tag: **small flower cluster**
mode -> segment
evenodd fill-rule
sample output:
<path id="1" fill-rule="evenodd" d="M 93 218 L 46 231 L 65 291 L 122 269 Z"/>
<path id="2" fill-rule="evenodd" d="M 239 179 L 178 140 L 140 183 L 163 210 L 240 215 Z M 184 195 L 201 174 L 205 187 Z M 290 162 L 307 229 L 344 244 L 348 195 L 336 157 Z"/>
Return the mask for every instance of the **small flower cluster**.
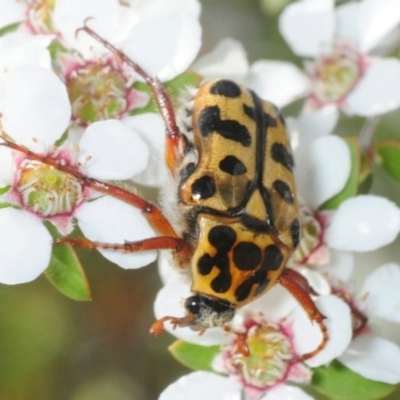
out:
<path id="1" fill-rule="evenodd" d="M 88 177 L 103 180 L 123 180 L 130 179 L 152 185 L 158 184 L 161 175 L 164 129 L 161 117 L 153 112 L 140 112 L 151 101 L 148 92 L 136 90 L 135 84 L 142 84 L 141 80 L 101 44 L 78 30 L 86 22 L 112 43 L 119 42 L 125 53 L 138 62 L 151 74 L 163 81 L 172 79 L 184 72 L 191 63 L 199 50 L 201 31 L 198 21 L 200 7 L 197 1 L 160 1 L 120 3 L 115 0 L 100 0 L 94 8 L 92 1 L 20 2 L 10 0 L 3 3 L 0 27 L 11 31 L 0 38 L 0 91 L 1 135 L 42 156 L 46 156 Z M 61 236 L 71 234 L 75 220 L 84 235 L 94 240 L 112 243 L 122 243 L 156 235 L 139 211 L 110 196 L 102 196 L 90 189 L 78 178 L 1 145 L 0 150 L 0 184 L 2 191 L 0 217 L 1 224 L 0 245 L 1 262 L 0 282 L 8 284 L 24 283 L 35 279 L 48 267 L 52 252 L 52 237 L 42 222 L 49 221 Z M 151 251 L 135 255 L 101 250 L 104 256 L 124 268 L 138 268 L 155 260 L 157 254 Z M 154 48 L 166 48 L 163 53 L 157 52 L 154 58 Z"/>
<path id="2" fill-rule="evenodd" d="M 0 29 L 7 33 L 0 37 L 0 236 L 0 283 L 15 284 L 31 281 L 45 271 L 52 259 L 52 240 L 56 237 L 70 235 L 76 224 L 87 239 L 108 243 L 127 243 L 155 236 L 155 232 L 140 211 L 111 196 L 100 194 L 86 185 L 81 177 L 116 181 L 127 180 L 158 187 L 163 179 L 164 124 L 142 79 L 98 42 L 79 30 L 85 22 L 108 41 L 118 46 L 150 75 L 164 82 L 183 76 L 186 83 L 175 88 L 178 93 L 188 82 L 198 83 L 199 78 L 230 78 L 251 88 L 260 96 L 282 107 L 305 98 L 300 116 L 286 119 L 295 158 L 297 187 L 301 209 L 302 239 L 288 266 L 307 278 L 318 308 L 325 317 L 329 340 L 325 348 L 304 362 L 301 357 L 319 346 L 323 337 L 320 328 L 311 323 L 302 307 L 283 288 L 276 286 L 260 298 L 238 310 L 232 322 L 232 331 L 244 333 L 251 355 L 245 358 L 238 348 L 238 337 L 217 328 L 209 329 L 201 335 L 187 328 L 175 329 L 167 323 L 166 328 L 182 342 L 198 346 L 213 355 L 206 371 L 193 372 L 170 385 L 160 396 L 160 400 L 242 398 L 250 400 L 312 399 L 298 384 L 311 384 L 315 370 L 336 360 L 365 379 L 394 385 L 400 382 L 400 348 L 380 334 L 371 321 L 376 317 L 400 324 L 400 264 L 384 263 L 368 275 L 358 293 L 351 284 L 357 264 L 356 253 L 374 251 L 394 241 L 400 232 L 400 209 L 391 200 L 364 191 L 372 174 L 371 165 L 377 153 L 371 142 L 372 133 L 368 124 L 358 137 L 344 138 L 334 134 L 341 113 L 374 119 L 400 107 L 400 61 L 386 56 L 399 47 L 400 0 L 362 0 L 335 7 L 333 0 L 305 0 L 293 2 L 284 9 L 279 20 L 280 32 L 296 55 L 305 58 L 303 71 L 289 62 L 260 60 L 249 65 L 241 43 L 229 38 L 220 42 L 214 50 L 194 61 L 201 44 L 200 7 L 198 0 L 162 0 L 138 1 L 97 0 L 96 6 L 89 0 L 25 1 L 6 0 L 2 6 Z M 178 274 L 165 255 L 160 255 L 159 266 L 164 285 L 155 302 L 155 317 L 184 314 L 181 300 L 190 296 L 190 286 Z M 124 253 L 101 248 L 102 255 L 123 268 L 139 268 L 155 260 L 157 252 Z M 1 145 L 8 141 L 17 143 L 36 154 L 36 158 Z M 40 156 L 54 161 L 54 165 L 40 162 Z"/>

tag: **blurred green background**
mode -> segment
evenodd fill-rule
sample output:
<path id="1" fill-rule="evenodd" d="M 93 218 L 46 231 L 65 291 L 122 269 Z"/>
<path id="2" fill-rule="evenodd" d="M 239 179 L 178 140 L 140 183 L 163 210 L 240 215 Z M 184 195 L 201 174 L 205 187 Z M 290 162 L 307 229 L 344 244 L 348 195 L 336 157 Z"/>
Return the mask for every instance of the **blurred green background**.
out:
<path id="1" fill-rule="evenodd" d="M 152 303 L 161 284 L 155 265 L 134 271 L 125 271 L 105 261 L 97 252 L 79 251 L 91 284 L 93 300 L 89 303 L 78 303 L 63 297 L 43 277 L 29 284 L 14 286 L 0 286 L 0 400 L 155 400 L 164 387 L 188 371 L 173 360 L 165 348 L 174 340 L 167 333 L 156 339 L 147 334 L 153 319 Z M 243 41 L 251 62 L 261 58 L 292 60 L 297 62 L 279 34 L 275 16 L 261 12 L 260 0 L 203 0 L 202 24 L 203 28 L 203 53 L 210 51 L 220 39 L 228 36 Z M 358 256 L 358 265 L 362 267 L 358 282 L 373 268 L 386 261 L 400 261 L 399 241 L 376 253 Z M 387 196 L 400 206 L 400 188 L 377 167 L 373 192 Z M 386 138 L 398 136 L 399 112 L 395 112 L 383 118 L 379 126 L 379 136 Z M 351 134 L 357 132 L 362 124 L 362 119 L 347 119 L 339 126 L 339 134 Z M 400 342 L 399 326 L 387 324 L 382 326 L 388 333 L 388 337 Z M 264 10 L 272 10 L 277 0 L 263 1 Z M 299 108 L 295 105 L 284 113 L 292 116 Z M 399 392 L 389 398 L 395 399 L 400 398 Z M 156 193 L 150 191 L 149 196 L 155 197 Z"/>

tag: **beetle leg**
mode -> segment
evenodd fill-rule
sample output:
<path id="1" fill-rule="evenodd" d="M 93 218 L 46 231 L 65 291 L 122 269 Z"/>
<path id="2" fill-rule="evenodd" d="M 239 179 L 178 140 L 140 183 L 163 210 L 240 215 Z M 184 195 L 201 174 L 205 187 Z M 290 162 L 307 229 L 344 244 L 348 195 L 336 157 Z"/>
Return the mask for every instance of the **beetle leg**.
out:
<path id="1" fill-rule="evenodd" d="M 231 327 L 225 325 L 225 326 L 222 327 L 225 332 L 231 333 L 235 334 L 237 338 L 236 347 L 237 351 L 244 356 L 247 357 L 250 355 L 250 350 L 247 343 L 247 335 L 246 333 L 238 332 L 232 330 Z"/>
<path id="2" fill-rule="evenodd" d="M 0 145 L 5 146 L 23 153 L 29 158 L 57 168 L 57 169 L 73 176 L 85 186 L 118 199 L 139 209 L 152 227 L 156 232 L 159 237 L 149 239 L 137 242 L 118 244 L 110 244 L 91 241 L 85 238 L 64 238 L 56 240 L 56 243 L 63 243 L 67 242 L 75 246 L 89 248 L 99 248 L 129 252 L 149 250 L 174 249 L 178 252 L 183 260 L 190 259 L 191 251 L 187 242 L 179 237 L 167 219 L 158 208 L 138 195 L 130 191 L 124 189 L 86 176 L 78 171 L 76 167 L 64 164 L 48 156 L 39 155 L 22 146 L 10 141 L 4 137 L 0 137 L 3 141 Z"/>
<path id="3" fill-rule="evenodd" d="M 168 321 L 173 325 L 173 329 L 175 329 L 179 326 L 180 327 L 186 327 L 192 325 L 194 321 L 194 317 L 190 315 L 189 315 L 182 317 L 178 317 L 166 316 L 154 322 L 150 328 L 150 333 L 155 336 L 159 336 L 164 330 L 164 323 Z"/>
<path id="4" fill-rule="evenodd" d="M 177 125 L 173 105 L 171 100 L 162 84 L 156 77 L 152 77 L 145 72 L 141 67 L 120 50 L 118 49 L 94 31 L 86 24 L 87 20 L 85 20 L 84 26 L 76 31 L 77 35 L 80 31 L 84 31 L 102 44 L 123 62 L 134 70 L 139 75 L 143 78 L 145 82 L 150 89 L 162 117 L 165 123 L 166 129 L 165 160 L 170 172 L 174 175 L 176 171 L 176 166 L 179 164 L 180 154 L 183 154 L 182 150 L 186 145 L 186 138 L 180 131 Z"/>
<path id="5" fill-rule="evenodd" d="M 120 251 L 125 253 L 129 253 L 141 251 L 160 250 L 171 249 L 179 251 L 187 244 L 183 239 L 172 237 L 157 237 L 131 242 L 127 241 L 122 244 L 115 244 L 93 241 L 84 237 L 73 238 L 71 237 L 63 237 L 54 241 L 55 244 L 59 244 L 68 243 L 75 247 L 80 247 L 90 249 L 98 249 Z"/>
<path id="6" fill-rule="evenodd" d="M 324 321 L 325 317 L 317 308 L 310 295 L 312 291 L 306 279 L 299 273 L 289 268 L 286 268 L 278 279 L 278 282 L 294 296 L 309 316 L 310 320 L 317 323 L 322 333 L 322 341 L 316 349 L 308 353 L 301 355 L 298 360 L 303 361 L 308 359 L 314 356 L 324 349 L 329 339 L 329 335 Z"/>
<path id="7" fill-rule="evenodd" d="M 48 156 L 39 155 L 22 146 L 15 143 L 2 136 L 1 138 L 3 141 L 0 145 L 16 150 L 25 154 L 29 158 L 54 167 L 61 171 L 73 176 L 84 185 L 96 191 L 109 195 L 135 207 L 139 209 L 150 224 L 159 236 L 164 236 L 178 238 L 178 236 L 166 218 L 158 208 L 138 195 L 130 191 L 86 176 L 77 170 L 77 167 L 64 164 L 55 159 Z"/>

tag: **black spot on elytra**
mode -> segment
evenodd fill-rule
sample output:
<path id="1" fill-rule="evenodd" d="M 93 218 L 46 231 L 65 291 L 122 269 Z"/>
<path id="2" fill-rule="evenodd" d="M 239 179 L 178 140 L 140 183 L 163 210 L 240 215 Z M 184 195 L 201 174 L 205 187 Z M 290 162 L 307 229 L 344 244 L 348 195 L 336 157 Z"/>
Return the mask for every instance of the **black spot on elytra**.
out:
<path id="1" fill-rule="evenodd" d="M 235 242 L 237 237 L 236 233 L 233 229 L 228 226 L 220 225 L 222 226 L 216 226 L 211 229 L 208 235 L 208 239 L 211 245 L 215 247 L 219 252 L 226 253 L 229 251 Z"/>
<path id="2" fill-rule="evenodd" d="M 225 97 L 234 98 L 239 97 L 241 94 L 241 90 L 239 86 L 234 82 L 229 80 L 220 80 L 211 86 L 210 91 L 211 94 L 220 95 Z"/>
<path id="3" fill-rule="evenodd" d="M 264 113 L 264 118 L 265 124 L 267 128 L 270 127 L 277 127 L 277 123 L 276 119 L 269 114 L 268 113 Z"/>
<path id="4" fill-rule="evenodd" d="M 278 232 L 275 226 L 274 221 L 275 215 L 274 217 L 271 199 L 271 195 L 267 189 L 263 186 L 261 186 L 260 189 L 260 193 L 263 199 L 266 208 L 268 219 L 267 223 L 268 222 L 270 229 L 274 235 L 278 236 Z"/>
<path id="5" fill-rule="evenodd" d="M 204 254 L 198 261 L 198 271 L 202 276 L 207 275 L 211 272 L 213 265 L 213 258 L 208 254 Z"/>
<path id="6" fill-rule="evenodd" d="M 289 186 L 286 182 L 283 181 L 278 179 L 273 182 L 273 187 L 282 199 L 288 204 L 293 204 L 293 196 Z"/>
<path id="7" fill-rule="evenodd" d="M 231 274 L 229 270 L 229 260 L 224 258 L 224 259 L 219 262 L 217 266 L 220 270 L 220 272 L 218 276 L 212 280 L 210 285 L 213 290 L 217 293 L 225 293 L 230 288 L 232 283 L 232 279 Z"/>
<path id="8" fill-rule="evenodd" d="M 264 269 L 267 271 L 271 270 L 275 270 L 279 268 L 283 260 L 283 256 L 281 250 L 275 245 L 269 245 L 265 250 L 264 255 L 264 259 L 262 269 Z"/>
<path id="9" fill-rule="evenodd" d="M 265 112 L 262 116 L 262 117 L 264 121 L 263 122 L 266 128 L 271 127 L 277 127 L 277 122 L 275 118 L 269 114 Z M 256 112 L 254 108 L 246 105 L 247 104 L 243 104 L 243 110 L 245 114 L 249 117 L 254 120 L 256 120 Z"/>
<path id="10" fill-rule="evenodd" d="M 203 109 L 199 117 L 198 123 L 201 134 L 206 138 L 211 133 L 216 132 L 225 138 L 239 143 L 246 147 L 251 146 L 251 137 L 246 127 L 235 120 L 221 120 L 220 111 L 219 106 L 210 106 Z"/>
<path id="11" fill-rule="evenodd" d="M 207 253 L 200 257 L 197 264 L 197 268 L 200 274 L 204 276 L 209 274 L 214 266 L 219 269 L 219 273 L 211 282 L 211 288 L 217 293 L 224 293 L 230 288 L 232 281 L 229 265 L 229 260 L 228 253 L 235 242 L 236 238 L 236 232 L 230 227 L 220 225 L 222 226 L 216 226 L 211 229 L 208 235 L 208 239 L 211 245 L 217 249 L 217 253 L 213 257 Z"/>
<path id="12" fill-rule="evenodd" d="M 243 104 L 243 110 L 246 115 L 250 118 L 254 120 L 255 120 L 256 117 L 255 110 L 254 108 L 249 106 L 245 104 Z"/>
<path id="13" fill-rule="evenodd" d="M 196 196 L 198 196 L 202 199 L 207 199 L 211 197 L 215 194 L 216 190 L 216 187 L 214 179 L 212 177 L 205 175 L 193 182 L 192 187 L 191 185 L 192 194 Z"/>
<path id="14" fill-rule="evenodd" d="M 292 171 L 293 170 L 294 162 L 292 154 L 289 151 L 283 144 L 279 143 L 274 143 L 272 146 L 271 151 L 271 155 L 274 161 L 281 164 L 285 167 L 290 171 Z"/>
<path id="15" fill-rule="evenodd" d="M 262 259 L 262 253 L 260 248 L 255 244 L 251 242 L 241 242 L 233 248 L 233 260 L 237 268 L 241 270 L 255 270 L 259 265 Z"/>
<path id="16" fill-rule="evenodd" d="M 238 286 L 235 292 L 235 298 L 239 301 L 243 301 L 249 297 L 250 293 L 253 285 L 258 285 L 254 293 L 257 295 L 263 292 L 269 283 L 269 279 L 267 277 L 269 271 L 278 269 L 280 267 L 283 260 L 283 256 L 281 252 L 277 246 L 273 245 L 269 245 L 264 252 L 264 259 L 262 263 L 261 268 L 253 273 L 251 277 Z"/>
<path id="17" fill-rule="evenodd" d="M 248 229 L 254 232 L 265 233 L 271 230 L 268 220 L 262 221 L 248 214 L 244 214 L 240 216 L 240 222 Z"/>
<path id="18" fill-rule="evenodd" d="M 300 223 L 298 219 L 294 219 L 291 225 L 290 230 L 292 241 L 294 247 L 297 247 L 300 241 L 301 233 L 301 228 Z"/>
<path id="19" fill-rule="evenodd" d="M 224 158 L 224 159 L 220 161 L 219 166 L 220 170 L 229 174 L 230 175 L 235 176 L 243 174 L 248 171 L 246 167 L 237 157 L 230 155 Z"/>

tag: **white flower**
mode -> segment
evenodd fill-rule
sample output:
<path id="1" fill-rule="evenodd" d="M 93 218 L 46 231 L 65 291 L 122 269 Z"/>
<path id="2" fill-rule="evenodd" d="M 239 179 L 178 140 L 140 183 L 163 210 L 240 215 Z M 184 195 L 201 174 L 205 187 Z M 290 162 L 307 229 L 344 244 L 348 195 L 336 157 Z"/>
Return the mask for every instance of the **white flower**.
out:
<path id="1" fill-rule="evenodd" d="M 304 0 L 288 5 L 280 16 L 280 31 L 294 52 L 299 56 L 314 58 L 313 63 L 308 63 L 307 67 L 310 77 L 309 106 L 319 107 L 329 104 L 335 104 L 350 113 L 365 116 L 379 115 L 398 108 L 400 104 L 400 63 L 397 59 L 373 57 L 369 55 L 379 43 L 400 21 L 400 2 L 396 0 L 365 0 L 350 3 L 334 8 L 334 0 Z"/>
<path id="2" fill-rule="evenodd" d="M 176 0 L 164 2 L 156 1 L 144 3 L 132 1 L 130 7 L 123 7 L 117 4 L 117 9 L 102 9 L 97 4 L 94 8 L 90 1 L 85 2 L 85 7 L 81 6 L 82 1 L 58 1 L 54 11 L 55 24 L 70 47 L 77 49 L 83 57 L 79 60 L 61 55 L 59 59 L 73 106 L 73 120 L 82 126 L 91 121 L 106 118 L 119 118 L 125 125 L 135 128 L 148 145 L 151 153 L 150 162 L 151 166 L 139 176 L 134 176 L 134 181 L 147 185 L 160 185 L 163 179 L 165 168 L 163 157 L 165 134 L 164 122 L 158 114 L 131 115 L 132 111 L 147 105 L 150 96 L 131 87 L 134 82 L 143 80 L 132 67 L 124 63 L 100 42 L 95 40 L 84 31 L 75 36 L 76 30 L 82 26 L 85 18 L 89 16 L 94 17 L 87 22 L 96 32 L 112 43 L 119 41 L 119 46 L 129 58 L 139 65 L 150 77 L 156 77 L 162 81 L 171 80 L 186 70 L 198 52 L 201 42 L 201 28 L 197 19 L 199 15 L 199 5 L 197 1 L 184 2 Z M 126 13 L 130 14 L 129 27 L 122 29 L 118 17 L 128 22 Z M 118 21 L 113 25 L 108 23 L 109 19 Z"/>
<path id="3" fill-rule="evenodd" d="M 54 21 L 56 29 L 59 30 L 68 47 L 78 50 L 86 58 L 90 59 L 94 56 L 105 55 L 108 51 L 105 46 L 88 35 L 82 34 L 76 35 L 76 31 L 83 26 L 84 21 L 89 18 L 88 24 L 101 36 L 112 43 L 117 41 L 122 42 L 122 50 L 151 76 L 156 76 L 161 80 L 169 80 L 185 70 L 196 55 L 200 46 L 201 29 L 197 20 L 199 12 L 193 9 L 197 2 L 190 1 L 193 7 L 184 6 L 184 1 L 168 0 L 164 3 L 171 3 L 171 7 L 158 1 L 134 8 L 135 1 L 129 7 L 121 5 L 117 0 L 103 0 L 99 1 L 87 0 L 58 0 L 55 6 L 54 13 Z"/>
<path id="4" fill-rule="evenodd" d="M 159 400 L 202 400 L 206 399 L 211 400 L 242 400 L 242 387 L 232 378 L 226 377 L 209 372 L 197 371 L 183 376 L 168 386 L 160 395 Z M 312 400 L 313 398 L 307 394 L 300 388 L 286 385 L 279 385 L 262 396 L 259 400 Z"/>
<path id="5" fill-rule="evenodd" d="M 238 397 L 242 389 L 255 398 L 267 399 L 274 394 L 289 392 L 296 389 L 285 385 L 289 382 L 308 383 L 313 372 L 308 368 L 326 364 L 341 354 L 349 344 L 352 333 L 349 307 L 340 299 L 335 296 L 321 296 L 316 301 L 317 308 L 327 317 L 325 321 L 330 337 L 326 347 L 313 357 L 302 363 L 297 361 L 298 357 L 317 348 L 321 341 L 322 336 L 318 326 L 311 323 L 305 312 L 297 302 L 286 290 L 279 286 L 275 286 L 263 296 L 238 310 L 232 323 L 234 330 L 240 332 L 246 332 L 248 345 L 250 350 L 250 357 L 244 357 L 237 348 L 237 340 L 233 334 L 228 335 L 219 328 L 208 329 L 201 335 L 187 328 L 178 328 L 174 330 L 169 324 L 164 327 L 175 336 L 188 342 L 205 346 L 221 345 L 221 352 L 214 360 L 213 367 L 216 372 L 231 376 L 228 378 L 217 378 L 236 382 L 233 386 Z M 184 315 L 183 300 L 190 295 L 189 287 L 178 280 L 177 276 L 165 258 L 161 257 L 161 274 L 168 279 L 157 296 L 154 306 L 156 318 L 161 318 L 166 315 Z M 174 385 L 181 385 L 181 380 L 167 388 L 161 399 L 173 390 Z M 224 392 L 216 391 L 214 399 L 221 398 Z M 195 381 L 190 383 L 187 390 L 194 390 Z"/>
<path id="6" fill-rule="evenodd" d="M 320 211 L 320 207 L 328 200 L 343 190 L 350 176 L 351 167 L 350 150 L 344 139 L 330 134 L 336 125 L 338 117 L 337 108 L 330 106 L 302 113 L 297 120 L 289 119 L 288 124 L 294 146 L 295 170 L 298 194 L 302 204 L 306 206 L 305 218 L 308 222 L 313 234 L 308 233 L 306 221 L 303 227 L 303 238 L 295 254 L 295 262 L 301 265 L 325 265 L 324 272 L 329 271 L 329 263 L 342 265 L 342 279 L 347 279 L 351 274 L 353 263 L 353 256 L 351 252 L 371 251 L 386 245 L 394 241 L 400 232 L 400 209 L 392 202 L 382 197 L 374 195 L 358 195 L 342 202 L 336 211 Z"/>
<path id="7" fill-rule="evenodd" d="M 4 1 L 4 14 L 9 14 L 4 23 L 17 21 L 22 22 L 19 29 L 34 35 L 42 33 L 57 33 L 57 39 L 67 48 L 68 53 L 60 52 L 56 53 L 55 65 L 59 64 L 67 87 L 72 106 L 74 124 L 80 125 L 75 129 L 70 130 L 70 138 L 76 143 L 83 132 L 82 127 L 94 121 L 113 118 L 120 119 L 128 126 L 138 127 L 139 133 L 148 144 L 151 154 L 150 161 L 151 167 L 133 179 L 137 182 L 148 185 L 160 185 L 163 181 L 165 166 L 163 159 L 165 129 L 161 116 L 148 113 L 137 116 L 130 115 L 134 110 L 145 106 L 149 100 L 148 95 L 133 88 L 132 84 L 138 80 L 143 80 L 134 71 L 119 60 L 103 44 L 83 32 L 76 34 L 77 30 L 83 26 L 86 19 L 91 18 L 87 22 L 96 32 L 112 43 L 118 43 L 119 47 L 151 76 L 157 77 L 163 81 L 172 79 L 186 70 L 198 52 L 201 42 L 201 28 L 198 21 L 200 13 L 200 3 L 196 0 L 154 0 L 144 2 L 137 0 L 122 4 L 116 0 L 58 0 L 54 5 L 43 2 L 29 2 L 21 8 L 21 13 L 15 10 L 14 1 Z"/>
<path id="8" fill-rule="evenodd" d="M 244 47 L 240 42 L 230 38 L 227 38 L 220 41 L 212 51 L 196 60 L 190 68 L 195 71 L 207 79 L 222 78 L 230 79 L 242 84 L 256 91 L 259 96 L 281 107 L 286 105 L 300 97 L 308 89 L 308 82 L 305 76 L 294 64 L 282 61 L 260 60 L 254 62 L 250 67 Z"/>
<path id="9" fill-rule="evenodd" d="M 398 324 L 400 323 L 400 295 L 398 290 L 400 283 L 400 266 L 395 263 L 389 263 L 380 266 L 367 276 L 359 292 L 355 296 L 351 287 L 347 284 L 343 284 L 340 271 L 336 275 L 336 268 L 332 267 L 330 272 L 336 281 L 333 286 L 336 293 L 340 294 L 351 305 L 355 323 L 354 329 L 356 334 L 349 346 L 342 355 L 338 356 L 339 361 L 347 367 L 368 379 L 397 385 L 400 381 L 400 347 L 386 338 L 381 337 L 379 330 L 374 327 L 374 319 L 379 318 Z"/>
<path id="10" fill-rule="evenodd" d="M 15 238 L 12 233 L 22 229 L 35 237 L 35 252 L 30 251 L 31 243 L 22 240 L 24 247 L 9 244 L 9 239 L 0 243 L 0 251 L 3 256 L 0 271 L 0 282 L 12 284 L 26 282 L 35 278 L 47 267 L 51 249 L 51 238 L 40 222 L 44 219 L 50 220 L 63 235 L 70 233 L 73 227 L 72 218 L 76 218 L 81 229 L 90 239 L 113 243 L 122 243 L 126 240 L 132 241 L 154 236 L 154 232 L 138 210 L 117 199 L 105 196 L 89 202 L 99 196 L 86 187 L 83 182 L 71 175 L 5 147 L 1 146 L 0 184 L 10 188 L 3 196 L 3 203 L 14 205 L 17 209 L 2 208 L 0 212 L 4 221 L 2 227 L 3 234 Z M 5 104 L 1 121 L 3 131 L 18 144 L 25 146 L 40 155 L 49 157 L 64 165 L 69 165 L 89 177 L 100 179 L 127 179 L 146 168 L 148 159 L 147 146 L 132 130 L 115 120 L 97 122 L 88 127 L 79 145 L 79 151 L 65 141 L 58 149 L 54 145 L 68 127 L 71 111 L 65 87 L 51 70 L 33 66 L 22 67 L 10 74 L 5 83 Z M 100 250 L 108 258 L 125 268 L 137 268 L 155 260 L 156 252 L 144 252 L 140 256 Z M 25 257 L 28 252 L 33 257 Z"/>

